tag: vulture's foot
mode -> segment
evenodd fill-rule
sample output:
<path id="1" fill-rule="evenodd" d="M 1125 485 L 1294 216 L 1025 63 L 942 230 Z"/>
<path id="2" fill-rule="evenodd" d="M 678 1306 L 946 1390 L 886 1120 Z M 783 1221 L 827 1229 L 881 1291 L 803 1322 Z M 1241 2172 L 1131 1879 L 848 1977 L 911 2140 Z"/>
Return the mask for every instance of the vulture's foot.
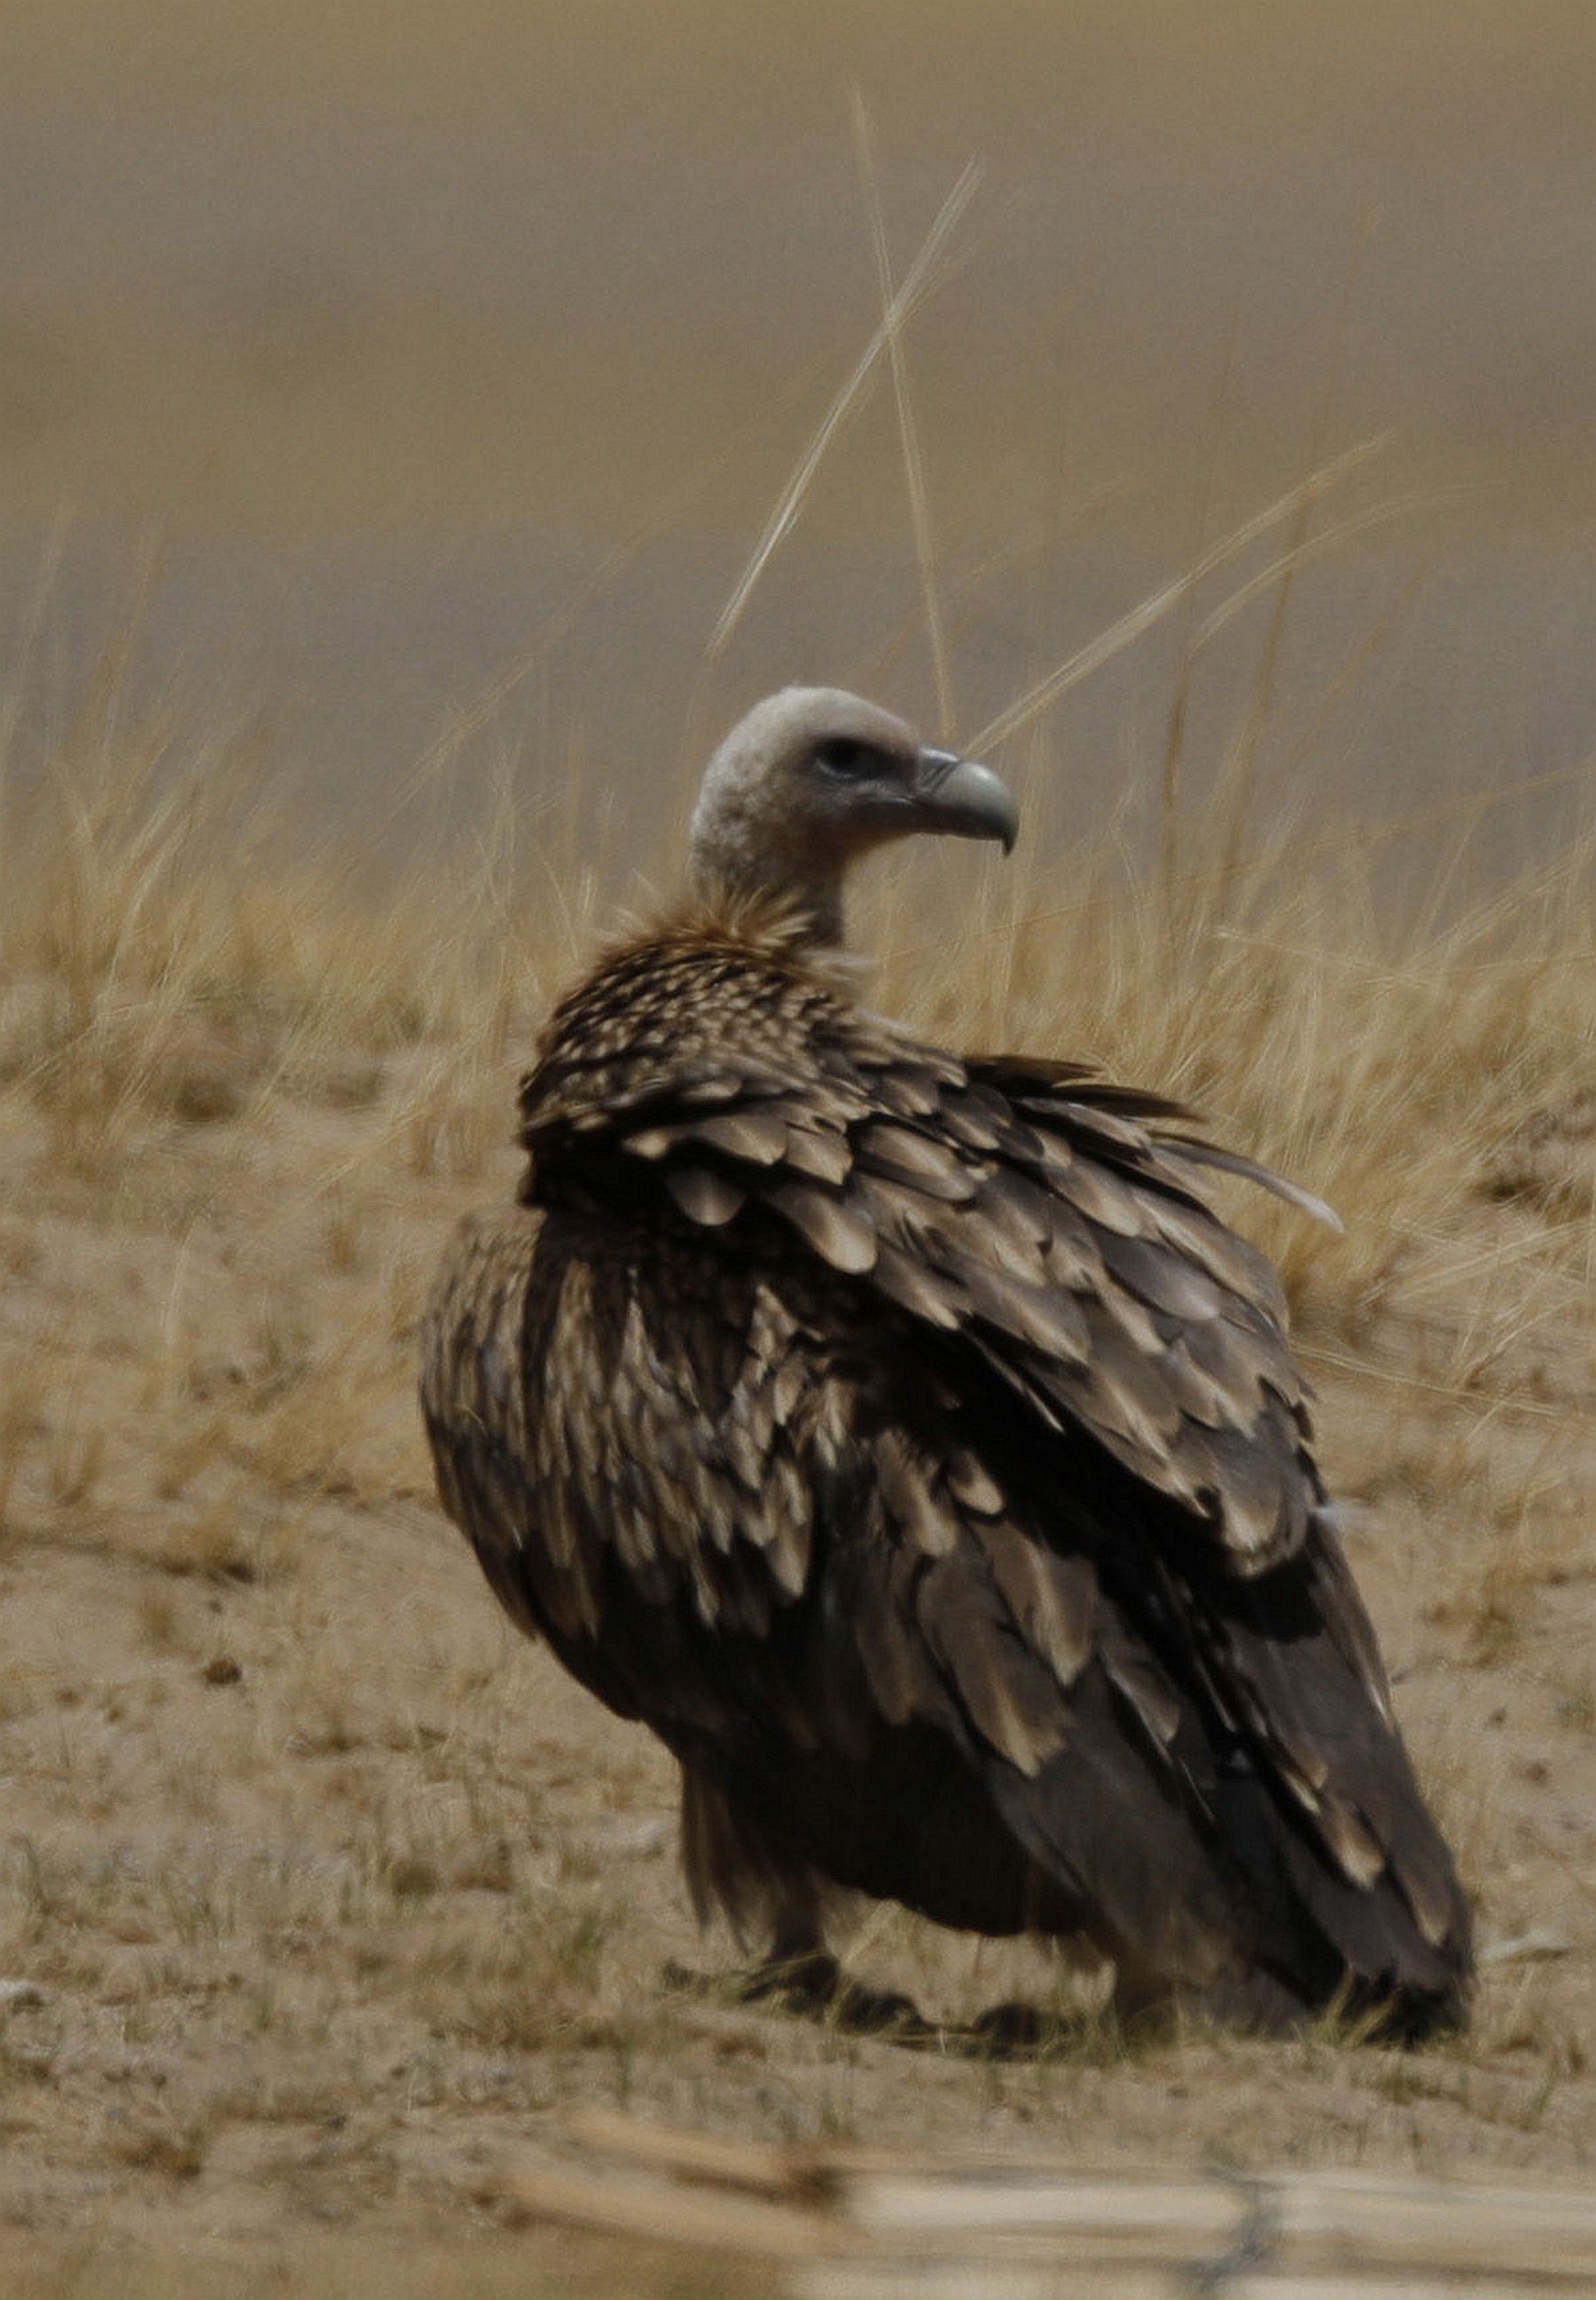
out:
<path id="1" fill-rule="evenodd" d="M 704 1975 L 671 1962 L 661 1975 L 667 1987 L 699 1996 L 711 1996 L 747 2004 L 769 2004 L 790 2015 L 816 2021 L 854 2034 L 869 2035 L 908 2045 L 922 2045 L 941 2033 L 925 2019 L 911 1999 L 901 1992 L 872 1988 L 851 1977 L 830 1953 L 818 1947 L 766 1958 L 758 1965 L 722 1976 Z"/>
<path id="2" fill-rule="evenodd" d="M 910 1998 L 902 1992 L 872 1988 L 850 1976 L 832 1954 L 816 1946 L 795 1955 L 771 1956 L 741 1978 L 740 1993 L 745 2002 L 771 2002 L 785 2011 L 857 2033 L 877 2035 L 904 2042 L 927 2039 L 935 2033 Z"/>
<path id="3" fill-rule="evenodd" d="M 1022 2000 L 1010 2000 L 985 2008 L 970 2023 L 968 2032 L 971 2051 L 1001 2059 L 1032 2057 L 1060 2039 L 1064 2025 L 1056 2020 L 1050 2021 L 1037 2007 Z"/>
<path id="4" fill-rule="evenodd" d="M 968 2022 L 943 2031 L 943 2050 L 968 2058 L 1010 2062 L 1040 2062 L 1067 2054 L 1078 2055 L 1096 2050 L 1104 2033 L 1104 2015 L 1094 2011 L 1046 2008 L 1016 1998 L 986 2007 Z"/>

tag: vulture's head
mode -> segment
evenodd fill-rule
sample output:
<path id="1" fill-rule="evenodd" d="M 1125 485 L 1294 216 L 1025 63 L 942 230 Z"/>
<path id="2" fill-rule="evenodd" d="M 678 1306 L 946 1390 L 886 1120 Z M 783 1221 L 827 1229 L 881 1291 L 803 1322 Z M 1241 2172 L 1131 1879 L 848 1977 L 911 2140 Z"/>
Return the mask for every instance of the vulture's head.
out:
<path id="1" fill-rule="evenodd" d="M 702 893 L 767 894 L 793 900 L 810 914 L 819 940 L 841 941 L 843 875 L 852 862 L 880 846 L 920 832 L 996 840 L 1010 850 L 1018 829 L 1018 810 L 1006 785 L 989 768 L 949 751 L 928 746 L 906 722 L 850 694 L 834 689 L 791 688 L 762 701 L 725 738 L 707 769 L 692 821 L 690 862 L 694 886 Z"/>

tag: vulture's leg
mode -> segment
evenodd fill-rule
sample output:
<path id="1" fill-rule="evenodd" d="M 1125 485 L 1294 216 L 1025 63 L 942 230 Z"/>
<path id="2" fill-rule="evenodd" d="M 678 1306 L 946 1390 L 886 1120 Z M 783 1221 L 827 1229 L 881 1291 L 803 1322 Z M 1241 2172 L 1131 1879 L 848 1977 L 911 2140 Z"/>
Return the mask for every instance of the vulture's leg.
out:
<path id="1" fill-rule="evenodd" d="M 1268 1972 L 1259 1970 L 1222 1977 L 1203 1987 L 1183 1988 L 1167 1977 L 1123 1964 L 1118 1970 L 1111 2002 L 1115 2018 L 1127 2033 L 1151 2041 L 1176 2026 L 1183 2014 L 1230 2029 L 1263 2037 L 1280 2037 L 1300 2031 L 1313 2018 L 1313 2007 Z"/>
<path id="2" fill-rule="evenodd" d="M 790 1886 L 773 1912 L 771 1946 L 763 1960 L 742 1978 L 740 1991 L 746 2001 L 771 2001 L 786 2011 L 857 2032 L 886 2034 L 904 2041 L 927 2038 L 934 2032 L 911 1999 L 902 1992 L 873 1988 L 853 1979 L 825 1946 L 819 1896 L 808 1878 Z"/>
<path id="3" fill-rule="evenodd" d="M 772 2000 L 788 2009 L 817 2015 L 825 2012 L 835 2001 L 845 1982 L 840 1964 L 826 1946 L 819 1896 L 811 1880 L 806 1876 L 783 1881 L 780 1897 L 770 1912 L 770 1945 L 763 1958 L 741 1977 L 740 1992 L 747 2001 Z"/>
<path id="4" fill-rule="evenodd" d="M 1123 1960 L 1117 1963 L 1110 2004 L 1114 2018 L 1126 2036 L 1150 2040 L 1161 2037 L 1176 2026 L 1183 1998 L 1168 1977 Z"/>
<path id="5" fill-rule="evenodd" d="M 850 1977 L 825 1945 L 821 1891 L 815 1871 L 774 1817 L 770 1798 L 735 1788 L 710 1770 L 682 1761 L 683 1864 L 701 1921 L 718 1907 L 742 1935 L 767 1933 L 770 1946 L 757 1964 L 731 1978 L 736 1994 L 746 2002 L 769 2002 L 789 2012 L 860 2031 L 889 2032 L 901 2038 L 927 2037 L 933 2032 L 911 2001 L 901 1993 L 871 1989 Z"/>

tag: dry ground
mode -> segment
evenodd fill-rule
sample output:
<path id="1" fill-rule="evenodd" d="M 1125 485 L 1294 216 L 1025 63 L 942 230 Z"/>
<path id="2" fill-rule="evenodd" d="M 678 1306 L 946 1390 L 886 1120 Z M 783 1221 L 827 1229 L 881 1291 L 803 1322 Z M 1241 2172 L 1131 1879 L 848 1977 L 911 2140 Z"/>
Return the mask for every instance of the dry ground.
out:
<path id="1" fill-rule="evenodd" d="M 955 1038 L 1080 1046 L 1221 1104 L 1235 1129 L 1342 1199 L 1346 1241 L 1266 1209 L 1322 1391 L 1325 1444 L 1418 1760 L 1475 1890 L 1488 1962 L 1467 2038 L 1411 2054 L 1326 2036 L 1265 2046 L 1201 2034 L 1138 2049 L 1093 2028 L 1028 2061 L 919 2054 L 666 1988 L 667 1963 L 726 1964 L 730 1944 L 697 1940 L 676 1869 L 671 1767 L 644 1733 L 615 1723 L 502 1622 L 464 1546 L 436 1511 L 411 1395 L 415 1320 L 430 1267 L 456 1211 L 511 1187 L 510 1092 L 533 1015 L 588 929 L 582 919 L 504 939 L 517 901 L 479 902 L 469 948 L 408 896 L 375 918 L 306 879 L 239 897 L 220 856 L 141 785 L 108 792 L 16 824 L 0 1095 L 0 2266 L 25 2293 L 203 2289 L 222 2260 L 236 2290 L 270 2272 L 324 2292 L 360 2289 L 378 2246 L 391 2291 L 437 2289 L 443 2250 L 464 2289 L 645 2288 L 636 2255 L 522 2225 L 506 2168 L 585 2100 L 747 2136 L 1044 2146 L 1099 2165 L 1295 2162 L 1583 2179 L 1596 2149 L 1596 1538 L 1589 912 L 1521 888 L 1489 918 L 1382 954 L 1345 911 L 1168 902 L 1163 912 L 1024 885 L 984 928 L 1012 957 L 974 969 L 970 941 L 930 950 L 890 888 L 873 928 L 898 954 L 879 994 Z M 953 2014 L 1012 1994 L 1090 1992 L 1034 1959 L 861 1912 L 854 1961 Z M 713 2290 L 706 2268 L 657 2267 L 660 2290 Z"/>

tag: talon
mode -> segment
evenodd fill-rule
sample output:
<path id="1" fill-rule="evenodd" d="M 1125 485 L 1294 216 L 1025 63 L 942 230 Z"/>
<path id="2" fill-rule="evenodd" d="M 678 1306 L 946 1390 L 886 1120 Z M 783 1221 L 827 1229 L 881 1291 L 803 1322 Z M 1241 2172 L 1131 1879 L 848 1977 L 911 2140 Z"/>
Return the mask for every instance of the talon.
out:
<path id="1" fill-rule="evenodd" d="M 972 2022 L 971 2035 L 999 2056 L 1034 2052 L 1040 2048 L 1057 2024 L 1049 2022 L 1035 2006 L 1019 2000 L 1010 2000 L 985 2008 Z"/>
<path id="2" fill-rule="evenodd" d="M 898 2042 L 926 2041 L 938 2033 L 909 1996 L 902 1992 L 873 1989 L 844 1978 L 832 2009 L 837 2025 L 852 2032 L 885 2037 Z"/>
<path id="3" fill-rule="evenodd" d="M 822 1950 L 807 1950 L 796 1954 L 771 1956 L 758 1966 L 732 1977 L 729 1985 L 737 2001 L 747 2004 L 769 2003 L 794 2016 L 827 2021 L 850 2033 L 884 2037 L 902 2043 L 921 2043 L 940 2034 L 902 1992 L 874 1989 L 848 1976 L 835 1956 Z"/>

